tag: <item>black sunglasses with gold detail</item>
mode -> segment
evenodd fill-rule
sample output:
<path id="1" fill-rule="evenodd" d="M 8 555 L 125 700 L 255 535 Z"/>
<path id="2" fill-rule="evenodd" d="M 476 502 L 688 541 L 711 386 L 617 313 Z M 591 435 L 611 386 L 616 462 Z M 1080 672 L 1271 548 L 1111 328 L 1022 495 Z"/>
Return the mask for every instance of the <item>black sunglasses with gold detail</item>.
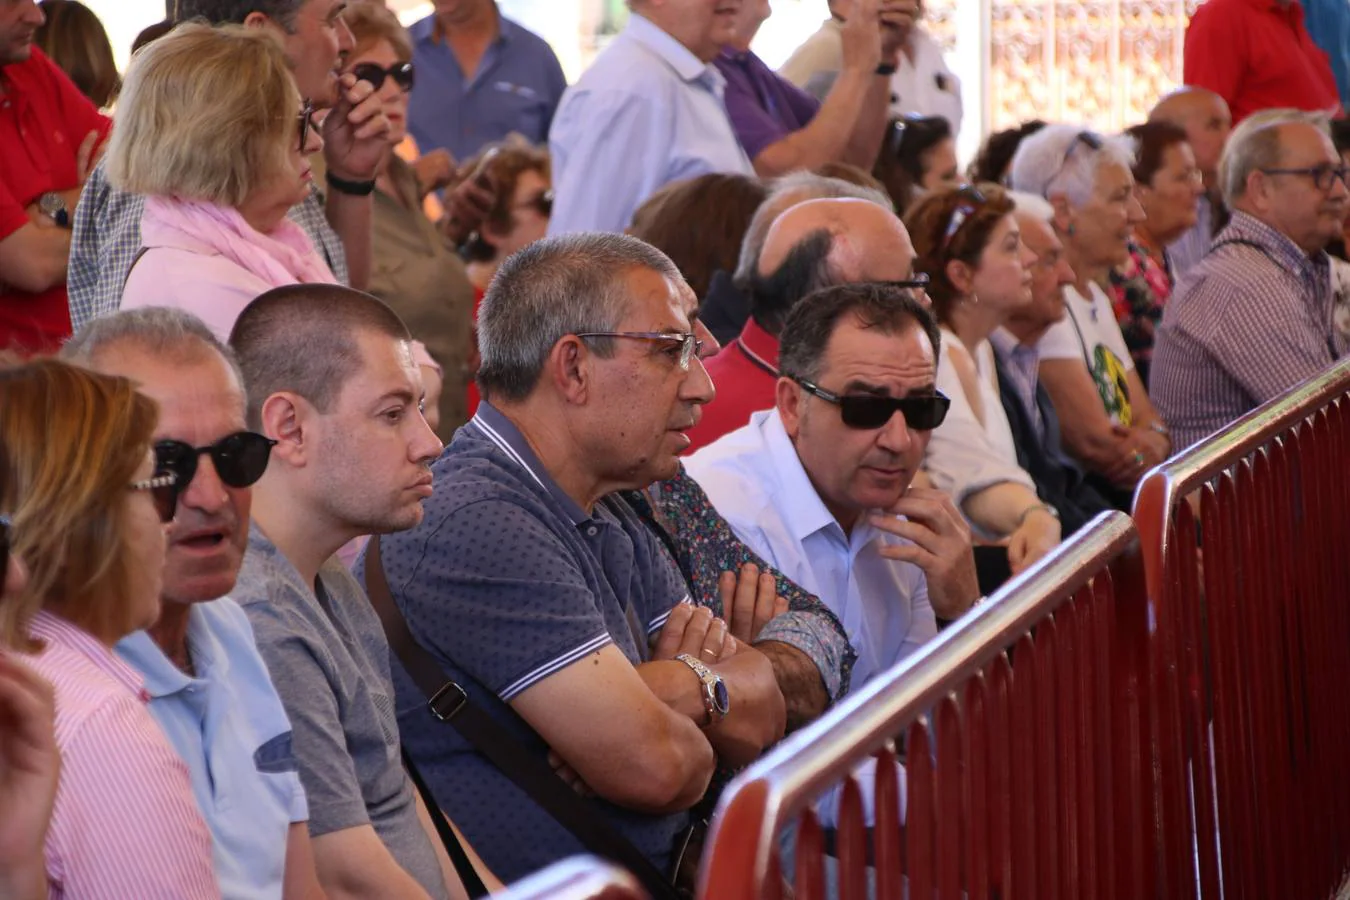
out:
<path id="1" fill-rule="evenodd" d="M 415 80 L 415 71 L 413 62 L 403 62 L 392 65 L 386 68 L 374 63 L 361 63 L 352 67 L 351 72 L 359 80 L 367 81 L 377 91 L 381 88 L 386 78 L 392 78 L 404 93 L 412 90 Z"/>
<path id="2" fill-rule="evenodd" d="M 167 523 L 173 520 L 176 510 L 178 491 L 177 487 L 178 477 L 174 472 L 167 472 L 148 479 L 133 482 L 128 486 L 131 490 L 149 492 L 157 514 L 161 523 Z"/>
<path id="3" fill-rule="evenodd" d="M 913 395 L 899 398 L 868 394 L 851 394 L 841 395 L 824 389 L 806 379 L 796 376 L 788 376 L 809 393 L 839 407 L 843 423 L 848 427 L 860 430 L 874 430 L 884 427 L 897 411 L 903 413 L 906 425 L 914 431 L 930 431 L 940 426 L 945 419 L 951 400 L 936 389 L 932 394 Z"/>

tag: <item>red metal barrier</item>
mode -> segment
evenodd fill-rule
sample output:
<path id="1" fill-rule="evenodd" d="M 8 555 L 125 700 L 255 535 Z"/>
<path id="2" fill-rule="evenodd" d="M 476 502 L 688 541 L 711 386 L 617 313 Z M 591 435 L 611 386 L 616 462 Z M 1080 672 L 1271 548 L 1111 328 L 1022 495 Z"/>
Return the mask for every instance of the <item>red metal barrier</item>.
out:
<path id="1" fill-rule="evenodd" d="M 1153 471 L 1140 486 L 1134 509 L 1156 623 L 1156 647 L 1147 684 L 1156 718 L 1155 794 L 1161 836 L 1160 879 L 1167 896 L 1256 899 L 1331 897 L 1350 865 L 1350 474 L 1350 361 L 1265 406 Z"/>
<path id="2" fill-rule="evenodd" d="M 494 894 L 494 900 L 648 900 L 648 895 L 640 887 L 635 878 L 623 870 L 590 856 L 577 856 L 559 862 L 508 887 L 505 891 Z"/>
<path id="3" fill-rule="evenodd" d="M 737 778 L 723 796 L 703 864 L 699 896 L 708 900 L 746 900 L 784 896 L 780 836 L 796 824 L 794 888 L 798 900 L 826 897 L 825 844 L 813 804 L 829 788 L 844 784 L 836 843 L 840 900 L 868 897 L 867 874 L 875 872 L 875 896 L 882 900 L 910 898 L 1030 900 L 1129 899 L 1158 897 L 1146 709 L 1143 704 L 1148 624 L 1135 531 L 1128 517 L 1113 512 L 1103 516 L 910 659 L 864 686 L 819 721 L 789 738 Z M 853 767 L 868 758 L 876 759 L 876 822 L 869 835 Z M 907 785 L 907 817 L 901 824 L 899 779 Z M 897 738 L 903 736 L 905 769 L 897 778 Z"/>

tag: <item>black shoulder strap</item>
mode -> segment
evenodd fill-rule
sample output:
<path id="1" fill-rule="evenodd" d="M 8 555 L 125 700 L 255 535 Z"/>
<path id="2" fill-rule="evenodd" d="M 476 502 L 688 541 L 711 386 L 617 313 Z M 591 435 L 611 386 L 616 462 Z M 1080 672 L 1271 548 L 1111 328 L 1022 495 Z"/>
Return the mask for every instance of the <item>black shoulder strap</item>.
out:
<path id="1" fill-rule="evenodd" d="M 592 852 L 630 870 L 655 900 L 677 900 L 678 896 L 669 879 L 663 877 L 650 860 L 577 795 L 546 762 L 525 748 L 506 728 L 475 704 L 460 685 L 446 677 L 433 655 L 416 642 L 394 601 L 382 566 L 379 536 L 371 537 L 365 556 L 365 579 L 368 596 L 383 625 L 387 640 L 412 679 L 427 697 L 429 714 L 452 727 L 511 781 Z M 426 795 L 426 802 L 434 817 L 444 818 L 432 797 Z M 487 892 L 475 893 L 465 878 L 465 886 L 475 898 Z"/>

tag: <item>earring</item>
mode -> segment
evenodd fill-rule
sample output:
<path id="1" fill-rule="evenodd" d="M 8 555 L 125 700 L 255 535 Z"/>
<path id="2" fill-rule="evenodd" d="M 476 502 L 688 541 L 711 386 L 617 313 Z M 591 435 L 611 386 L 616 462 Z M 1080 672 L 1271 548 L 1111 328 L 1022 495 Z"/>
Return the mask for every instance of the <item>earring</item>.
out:
<path id="1" fill-rule="evenodd" d="M 973 292 L 970 296 L 970 301 L 972 305 L 979 305 L 979 300 L 978 295 Z"/>
<path id="2" fill-rule="evenodd" d="M 1071 222 L 1066 228 L 1066 236 L 1070 237 L 1074 236 L 1075 232 L 1075 225 Z"/>

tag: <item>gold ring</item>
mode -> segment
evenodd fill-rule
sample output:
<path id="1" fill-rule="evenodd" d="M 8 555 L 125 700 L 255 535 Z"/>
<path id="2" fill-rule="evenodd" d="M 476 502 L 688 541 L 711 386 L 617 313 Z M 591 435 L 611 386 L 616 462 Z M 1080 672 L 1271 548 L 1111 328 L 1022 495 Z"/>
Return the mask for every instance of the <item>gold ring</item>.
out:
<path id="1" fill-rule="evenodd" d="M 716 658 L 718 654 L 712 650 L 708 648 L 703 648 L 700 653 L 711 655 L 709 656 Z"/>

